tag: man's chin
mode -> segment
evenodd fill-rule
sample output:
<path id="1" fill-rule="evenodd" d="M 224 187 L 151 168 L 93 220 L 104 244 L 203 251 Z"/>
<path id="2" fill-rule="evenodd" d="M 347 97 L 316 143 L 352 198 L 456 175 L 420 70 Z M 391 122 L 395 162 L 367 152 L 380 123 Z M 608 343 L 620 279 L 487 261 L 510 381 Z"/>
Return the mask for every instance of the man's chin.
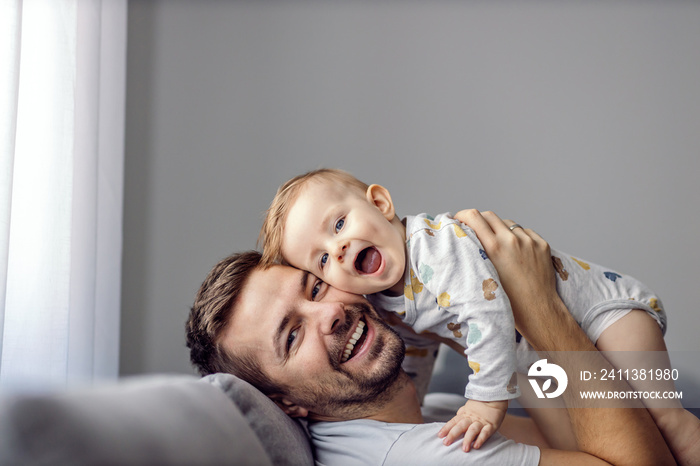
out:
<path id="1" fill-rule="evenodd" d="M 402 340 L 394 330 L 380 321 L 374 323 L 385 326 L 382 330 L 377 330 L 378 334 L 372 347 L 366 357 L 368 362 L 372 363 L 372 368 L 363 371 L 359 374 L 346 374 L 362 388 L 364 399 L 380 396 L 397 380 L 405 354 L 405 347 Z"/>
<path id="2" fill-rule="evenodd" d="M 386 403 L 394 396 L 395 388 L 401 386 L 401 367 L 405 354 L 405 347 L 403 341 L 395 330 L 386 324 L 368 304 L 358 302 L 349 309 L 350 313 L 362 315 L 368 323 L 374 327 L 375 336 L 371 347 L 360 363 L 347 366 L 340 364 L 333 364 L 336 376 L 331 376 L 323 381 L 318 381 L 299 394 L 299 405 L 311 406 L 309 419 L 326 420 L 354 419 L 366 417 L 367 413 Z"/>

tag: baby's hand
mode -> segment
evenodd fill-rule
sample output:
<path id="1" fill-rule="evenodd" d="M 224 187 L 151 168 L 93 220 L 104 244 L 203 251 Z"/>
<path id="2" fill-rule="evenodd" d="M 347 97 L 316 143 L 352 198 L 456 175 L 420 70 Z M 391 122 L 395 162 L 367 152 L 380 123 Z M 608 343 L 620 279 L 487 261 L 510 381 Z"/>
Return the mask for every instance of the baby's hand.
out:
<path id="1" fill-rule="evenodd" d="M 482 402 L 474 400 L 468 400 L 464 406 L 459 409 L 455 417 L 446 423 L 438 433 L 438 437 L 444 438 L 443 443 L 448 446 L 464 434 L 463 449 L 466 452 L 470 451 L 473 441 L 473 447 L 476 449 L 480 448 L 484 443 L 500 426 L 505 416 L 508 404 L 508 401 L 504 401 Z"/>

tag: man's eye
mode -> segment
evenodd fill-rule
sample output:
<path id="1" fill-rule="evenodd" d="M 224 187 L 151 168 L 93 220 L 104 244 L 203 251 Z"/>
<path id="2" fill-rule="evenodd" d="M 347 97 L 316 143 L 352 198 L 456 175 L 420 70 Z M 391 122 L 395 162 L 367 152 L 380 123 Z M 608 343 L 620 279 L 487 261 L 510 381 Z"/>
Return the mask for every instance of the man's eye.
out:
<path id="1" fill-rule="evenodd" d="M 287 340 L 287 352 L 290 349 L 298 333 L 298 329 L 296 329 L 291 332 L 290 333 Z"/>
<path id="2" fill-rule="evenodd" d="M 323 268 L 327 262 L 329 257 L 327 253 L 324 253 L 321 258 L 320 261 L 320 267 Z"/>
<path id="3" fill-rule="evenodd" d="M 343 228 L 344 224 L 344 219 L 340 218 L 336 223 L 335 228 L 335 232 L 337 233 Z"/>
<path id="4" fill-rule="evenodd" d="M 311 292 L 311 296 L 312 300 L 315 300 L 317 296 L 320 291 L 322 281 L 318 281 L 314 286 Z"/>

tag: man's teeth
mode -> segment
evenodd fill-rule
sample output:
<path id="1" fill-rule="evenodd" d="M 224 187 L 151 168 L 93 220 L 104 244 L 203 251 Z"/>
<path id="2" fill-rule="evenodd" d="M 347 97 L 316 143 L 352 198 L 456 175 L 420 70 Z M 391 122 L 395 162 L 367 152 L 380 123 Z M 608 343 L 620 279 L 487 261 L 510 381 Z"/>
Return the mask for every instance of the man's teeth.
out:
<path id="1" fill-rule="evenodd" d="M 353 349 L 354 349 L 355 345 L 362 335 L 365 327 L 365 322 L 359 321 L 354 333 L 347 344 L 340 362 L 346 362 L 349 358 Z"/>

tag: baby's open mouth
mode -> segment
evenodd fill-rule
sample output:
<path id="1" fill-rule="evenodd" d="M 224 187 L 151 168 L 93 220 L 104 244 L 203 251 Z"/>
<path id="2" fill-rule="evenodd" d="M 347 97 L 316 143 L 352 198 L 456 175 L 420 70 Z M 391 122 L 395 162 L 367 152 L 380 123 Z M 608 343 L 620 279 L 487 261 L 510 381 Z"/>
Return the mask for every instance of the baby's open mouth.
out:
<path id="1" fill-rule="evenodd" d="M 376 272 L 379 268 L 381 264 L 381 255 L 375 247 L 368 247 L 359 252 L 355 261 L 355 269 L 361 274 L 371 274 Z"/>

